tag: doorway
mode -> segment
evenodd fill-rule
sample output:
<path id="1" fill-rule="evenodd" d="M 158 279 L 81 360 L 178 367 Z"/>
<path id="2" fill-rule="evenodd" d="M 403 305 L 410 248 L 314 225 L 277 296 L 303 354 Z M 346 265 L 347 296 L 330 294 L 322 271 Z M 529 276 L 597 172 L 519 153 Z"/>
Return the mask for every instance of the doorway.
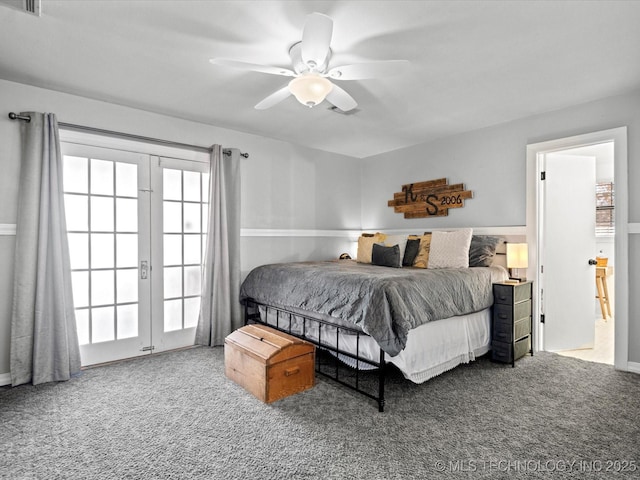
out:
<path id="1" fill-rule="evenodd" d="M 61 142 L 63 158 L 63 185 L 70 252 L 73 292 L 82 365 L 86 366 L 193 345 L 199 312 L 201 268 L 204 252 L 208 212 L 208 162 L 171 158 L 124 150 Z"/>
<path id="2" fill-rule="evenodd" d="M 534 294 L 534 328 L 537 340 L 535 347 L 538 350 L 547 350 L 548 339 L 544 336 L 553 334 L 551 326 L 546 323 L 545 298 L 551 291 L 544 291 L 544 267 L 543 263 L 545 247 L 544 227 L 545 223 L 543 204 L 545 186 L 542 180 L 546 155 L 559 152 L 584 155 L 585 150 L 576 150 L 609 143 L 613 146 L 613 169 L 615 180 L 615 233 L 607 248 L 600 244 L 593 253 L 597 256 L 600 250 L 614 258 L 615 267 L 608 281 L 615 286 L 615 299 L 611 298 L 612 309 L 615 313 L 614 330 L 614 364 L 617 369 L 627 370 L 628 339 L 628 319 L 627 218 L 627 153 L 626 126 L 615 129 L 533 144 L 527 146 L 527 239 L 530 246 L 531 264 L 533 271 L 528 272 L 535 282 Z M 592 319 L 595 315 L 595 273 L 592 268 L 590 275 L 590 286 L 589 292 Z M 570 294 L 564 297 L 570 312 L 572 302 L 582 302 Z M 565 230 L 564 234 L 570 237 L 572 233 Z M 585 264 L 591 257 L 582 259 Z M 595 187 L 592 191 L 595 197 Z"/>

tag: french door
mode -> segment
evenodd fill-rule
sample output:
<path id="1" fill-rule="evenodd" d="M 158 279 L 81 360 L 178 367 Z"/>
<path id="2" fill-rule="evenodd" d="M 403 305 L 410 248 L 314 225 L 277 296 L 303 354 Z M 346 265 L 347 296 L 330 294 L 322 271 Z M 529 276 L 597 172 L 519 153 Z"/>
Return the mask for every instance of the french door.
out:
<path id="1" fill-rule="evenodd" d="M 62 143 L 63 163 L 63 185 L 72 274 L 73 293 L 82 364 L 89 365 L 192 345 L 199 311 L 201 269 L 208 211 L 208 165 L 198 161 L 174 159 L 120 150 L 67 143 Z"/>

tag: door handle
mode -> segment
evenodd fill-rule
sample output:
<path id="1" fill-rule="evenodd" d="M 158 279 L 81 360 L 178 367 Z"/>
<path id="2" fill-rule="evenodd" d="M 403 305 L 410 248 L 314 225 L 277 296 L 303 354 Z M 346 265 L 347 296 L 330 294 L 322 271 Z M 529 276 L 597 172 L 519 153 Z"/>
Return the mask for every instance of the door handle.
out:
<path id="1" fill-rule="evenodd" d="M 593 259 L 589 259 L 588 264 L 591 265 L 597 265 L 597 260 Z"/>
<path id="2" fill-rule="evenodd" d="M 148 277 L 149 266 L 148 261 L 141 261 L 140 264 L 140 279 L 146 280 Z"/>

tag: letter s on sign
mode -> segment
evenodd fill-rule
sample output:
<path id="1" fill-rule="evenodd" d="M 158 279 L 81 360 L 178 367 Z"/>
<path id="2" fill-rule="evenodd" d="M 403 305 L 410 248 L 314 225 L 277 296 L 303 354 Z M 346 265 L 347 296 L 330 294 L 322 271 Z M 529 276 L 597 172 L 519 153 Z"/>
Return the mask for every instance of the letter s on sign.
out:
<path id="1" fill-rule="evenodd" d="M 437 195 L 433 194 L 429 194 L 426 199 L 427 207 L 426 205 L 426 210 L 429 215 L 437 215 L 438 213 L 438 206 L 430 201 L 431 200 L 436 200 L 437 202 Z M 432 208 L 428 207 L 431 206 Z"/>

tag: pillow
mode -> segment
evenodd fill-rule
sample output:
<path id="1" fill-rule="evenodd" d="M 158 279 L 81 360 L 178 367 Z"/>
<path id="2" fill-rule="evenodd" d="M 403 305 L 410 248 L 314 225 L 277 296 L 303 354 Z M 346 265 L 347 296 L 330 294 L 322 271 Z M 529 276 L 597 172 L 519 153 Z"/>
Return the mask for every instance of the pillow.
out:
<path id="1" fill-rule="evenodd" d="M 431 233 L 426 233 L 420 237 L 415 237 L 420 240 L 418 253 L 414 261 L 413 266 L 419 268 L 427 268 L 429 259 L 430 247 L 432 237 Z"/>
<path id="2" fill-rule="evenodd" d="M 385 241 L 386 235 L 380 233 L 376 233 L 376 234 L 369 236 L 371 234 L 364 234 L 358 239 L 357 262 L 362 263 L 371 263 L 372 257 L 372 248 L 375 243 L 380 243 Z"/>
<path id="3" fill-rule="evenodd" d="M 402 263 L 403 266 L 413 266 L 415 259 L 418 254 L 420 246 L 420 237 L 416 238 L 408 238 L 407 241 Z"/>
<path id="4" fill-rule="evenodd" d="M 372 248 L 372 264 L 382 266 L 400 268 L 401 266 L 401 258 L 399 245 L 388 246 L 384 246 L 378 243 L 375 243 Z"/>
<path id="5" fill-rule="evenodd" d="M 428 268 L 438 269 L 439 268 L 468 268 L 469 264 L 469 252 L 472 233 L 472 228 L 466 228 L 451 232 L 439 231 L 433 232 L 431 242 L 428 264 Z"/>
<path id="6" fill-rule="evenodd" d="M 502 240 L 501 238 L 492 236 L 483 236 L 473 235 L 471 240 L 469 252 L 469 267 L 486 267 L 491 266 L 494 256 L 495 256 L 497 247 Z"/>
<path id="7" fill-rule="evenodd" d="M 398 245 L 400 249 L 400 261 L 398 265 L 400 267 L 402 267 L 402 261 L 404 257 L 408 238 L 407 235 L 387 235 L 384 241 L 384 246 L 389 246 Z"/>

